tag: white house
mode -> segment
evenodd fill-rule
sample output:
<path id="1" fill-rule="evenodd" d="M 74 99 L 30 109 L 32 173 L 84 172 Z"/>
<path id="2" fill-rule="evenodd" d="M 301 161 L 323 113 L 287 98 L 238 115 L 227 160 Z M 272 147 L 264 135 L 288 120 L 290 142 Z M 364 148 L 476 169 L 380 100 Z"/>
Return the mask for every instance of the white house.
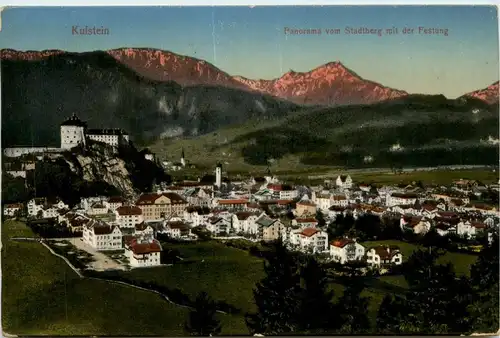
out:
<path id="1" fill-rule="evenodd" d="M 97 250 L 118 250 L 122 249 L 122 233 L 118 226 L 111 226 L 107 224 L 94 220 L 92 220 L 86 224 L 83 228 L 83 241 Z"/>
<path id="2" fill-rule="evenodd" d="M 331 206 L 331 196 L 328 194 L 315 194 L 313 191 L 313 200 L 316 204 L 318 209 L 327 211 Z"/>
<path id="3" fill-rule="evenodd" d="M 119 196 L 114 196 L 112 197 L 111 197 L 107 200 L 103 202 L 104 206 L 109 210 L 113 212 L 115 212 L 116 209 L 124 205 L 125 201 L 125 199 Z"/>
<path id="4" fill-rule="evenodd" d="M 334 195 L 332 196 L 331 197 L 330 206 L 334 206 L 347 207 L 349 203 L 349 202 L 348 198 L 344 195 Z"/>
<path id="5" fill-rule="evenodd" d="M 300 217 L 302 218 L 296 218 L 292 220 L 292 226 L 297 226 L 303 229 L 308 228 L 316 228 L 318 224 L 318 220 L 314 217 L 310 217 L 304 218 Z"/>
<path id="6" fill-rule="evenodd" d="M 398 246 L 377 246 L 366 250 L 366 260 L 369 265 L 376 267 L 381 267 L 393 265 L 398 265 L 402 264 L 403 258 L 402 254 Z"/>
<path id="7" fill-rule="evenodd" d="M 115 211 L 116 219 L 116 223 L 122 228 L 128 228 L 132 229 L 138 224 L 142 223 L 144 220 L 142 213 L 142 209 L 138 207 L 134 206 L 120 206 Z"/>
<path id="8" fill-rule="evenodd" d="M 172 238 L 187 238 L 191 236 L 191 229 L 187 223 L 180 221 L 166 221 L 165 223 L 164 221 L 165 229 L 164 233 L 165 233 Z"/>
<path id="9" fill-rule="evenodd" d="M 43 207 L 42 212 L 42 217 L 45 218 L 58 218 L 59 214 L 58 211 L 60 210 L 52 206 L 47 205 Z"/>
<path id="10" fill-rule="evenodd" d="M 349 176 L 351 175 L 339 175 L 336 180 L 335 182 L 336 186 L 342 189 L 348 189 L 352 188 L 353 182 L 351 177 Z"/>
<path id="11" fill-rule="evenodd" d="M 292 231 L 290 234 L 289 242 L 291 246 L 296 248 L 303 252 L 315 254 L 316 253 L 323 253 L 328 251 L 328 234 L 324 231 L 314 228 L 307 228 L 302 230 L 296 231 Z"/>
<path id="12" fill-rule="evenodd" d="M 288 200 L 292 200 L 298 197 L 298 191 L 291 186 L 283 184 L 271 184 L 271 183 L 267 185 L 267 188 L 272 195 L 273 199 Z"/>
<path id="13" fill-rule="evenodd" d="M 365 247 L 362 245 L 356 242 L 356 240 L 345 238 L 341 238 L 330 242 L 329 249 L 330 255 L 333 261 L 343 264 L 347 262 L 354 261 L 358 261 L 364 258 L 365 254 Z"/>
<path id="14" fill-rule="evenodd" d="M 39 213 L 38 212 L 42 211 L 45 204 L 45 198 L 32 198 L 27 204 L 27 211 L 29 216 L 35 216 Z"/>
<path id="15" fill-rule="evenodd" d="M 22 210 L 23 206 L 22 204 L 7 204 L 9 205 L 5 205 L 3 209 L 3 215 L 11 217 L 15 215 L 16 212 Z"/>
<path id="16" fill-rule="evenodd" d="M 387 197 L 386 202 L 386 206 L 391 207 L 391 206 L 402 205 L 414 205 L 416 202 L 418 197 L 417 194 L 411 193 L 394 193 L 388 196 Z"/>
<path id="17" fill-rule="evenodd" d="M 457 234 L 461 236 L 464 236 L 468 238 L 472 238 L 474 237 L 480 232 L 484 231 L 487 227 L 486 223 L 475 221 L 462 221 L 457 224 Z"/>
<path id="18" fill-rule="evenodd" d="M 134 236 L 139 237 L 149 237 L 153 238 L 154 236 L 154 229 L 149 225 L 143 222 L 142 223 L 136 224 L 135 227 Z"/>
<path id="19" fill-rule="evenodd" d="M 99 202 L 94 202 L 88 209 L 86 213 L 90 216 L 103 215 L 108 213 L 108 209 L 107 208 L 103 203 Z"/>
<path id="20" fill-rule="evenodd" d="M 157 266 L 161 264 L 161 255 L 162 249 L 161 245 L 158 241 L 154 239 L 150 241 L 142 241 L 136 238 L 133 238 L 125 243 L 125 255 L 129 260 L 130 266 L 135 268 L 142 267 L 146 267 Z"/>
<path id="21" fill-rule="evenodd" d="M 211 216 L 211 212 L 209 208 L 205 207 L 201 207 L 197 206 L 198 207 L 189 207 L 184 210 L 183 215 L 184 219 L 188 222 L 192 223 L 193 227 L 196 227 L 205 224 Z"/>
<path id="22" fill-rule="evenodd" d="M 212 216 L 214 217 L 209 218 L 207 223 L 206 224 L 206 229 L 212 233 L 216 235 L 220 235 L 223 234 L 228 235 L 231 230 L 231 224 L 230 220 L 229 220 L 224 217 L 216 216 Z"/>
<path id="23" fill-rule="evenodd" d="M 256 223 L 257 219 L 259 218 L 260 214 L 255 212 L 236 212 L 232 217 L 232 227 L 236 233 L 242 232 L 248 234 L 258 234 L 258 227 Z"/>

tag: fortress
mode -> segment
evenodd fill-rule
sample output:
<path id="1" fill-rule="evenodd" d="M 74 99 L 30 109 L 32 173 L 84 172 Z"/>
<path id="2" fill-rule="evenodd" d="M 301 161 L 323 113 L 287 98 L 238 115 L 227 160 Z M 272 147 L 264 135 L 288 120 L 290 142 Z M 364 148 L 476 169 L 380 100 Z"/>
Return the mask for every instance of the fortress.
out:
<path id="1" fill-rule="evenodd" d="M 60 135 L 61 143 L 60 148 L 42 147 L 14 147 L 4 149 L 3 156 L 12 157 L 18 157 L 27 154 L 58 153 L 65 151 L 80 145 L 85 146 L 88 140 L 90 140 L 105 143 L 114 147 L 117 147 L 121 144 L 125 144 L 129 142 L 129 135 L 121 129 L 87 129 L 87 124 L 79 119 L 74 113 L 70 118 L 63 122 L 60 126 Z"/>

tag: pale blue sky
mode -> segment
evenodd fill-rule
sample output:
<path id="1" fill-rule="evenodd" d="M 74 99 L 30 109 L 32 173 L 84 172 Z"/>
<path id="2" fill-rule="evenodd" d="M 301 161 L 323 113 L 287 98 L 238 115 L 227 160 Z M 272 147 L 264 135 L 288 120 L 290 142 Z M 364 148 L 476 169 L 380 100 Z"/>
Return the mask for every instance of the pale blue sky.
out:
<path id="1" fill-rule="evenodd" d="M 288 70 L 307 71 L 330 61 L 340 61 L 364 78 L 413 93 L 444 94 L 449 97 L 456 97 L 466 92 L 486 87 L 499 79 L 497 9 L 492 6 L 286 6 L 259 7 L 76 7 L 12 8 L 2 12 L 2 29 L 0 33 L 0 47 L 27 50 L 60 49 L 70 51 L 85 51 L 129 47 L 151 47 L 204 59 L 230 74 L 254 78 L 269 79 L 279 77 Z M 285 36 L 283 27 L 300 28 L 339 28 L 343 31 L 346 26 L 356 27 L 365 26 L 370 28 L 411 27 L 448 28 L 449 36 L 409 35 L 378 36 L 326 35 Z M 72 25 L 103 26 L 110 29 L 109 36 L 73 36 L 71 32 Z"/>

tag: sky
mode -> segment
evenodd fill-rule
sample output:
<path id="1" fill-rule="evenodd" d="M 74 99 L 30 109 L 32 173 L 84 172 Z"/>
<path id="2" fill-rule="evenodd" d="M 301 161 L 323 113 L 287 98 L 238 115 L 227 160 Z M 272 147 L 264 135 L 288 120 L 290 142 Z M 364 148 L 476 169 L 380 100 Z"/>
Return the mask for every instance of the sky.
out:
<path id="1" fill-rule="evenodd" d="M 413 93 L 440 94 L 453 98 L 468 92 L 486 87 L 499 79 L 498 13 L 495 6 L 261 6 L 252 7 L 17 7 L 2 11 L 2 27 L 0 33 L 0 47 L 21 50 L 59 49 L 76 52 L 129 47 L 145 47 L 161 49 L 206 60 L 229 74 L 255 79 L 271 79 L 279 77 L 288 71 L 306 72 L 328 62 L 339 61 L 362 77 L 390 87 Z M 83 36 L 71 34 L 73 26 L 107 28 L 110 35 Z M 347 34 L 346 30 L 363 28 L 376 29 L 398 28 L 398 34 Z M 322 34 L 286 34 L 286 27 L 292 30 L 305 29 L 320 29 Z M 447 29 L 449 34 L 424 34 L 418 27 Z M 404 27 L 413 29 L 413 34 L 402 33 Z M 337 34 L 326 34 L 327 29 L 338 29 Z"/>

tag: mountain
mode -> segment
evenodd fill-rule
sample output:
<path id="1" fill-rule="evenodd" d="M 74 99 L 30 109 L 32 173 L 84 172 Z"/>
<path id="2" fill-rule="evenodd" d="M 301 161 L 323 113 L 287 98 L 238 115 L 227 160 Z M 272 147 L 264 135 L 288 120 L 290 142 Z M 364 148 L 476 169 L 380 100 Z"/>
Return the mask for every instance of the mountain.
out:
<path id="1" fill-rule="evenodd" d="M 497 81 L 491 85 L 483 89 L 482 89 L 465 94 L 463 97 L 470 97 L 479 99 L 484 101 L 490 104 L 498 104 L 499 102 L 499 82 Z"/>
<path id="2" fill-rule="evenodd" d="M 265 95 L 222 86 L 196 85 L 183 87 L 176 82 L 151 80 L 140 75 L 105 52 L 71 53 L 52 51 L 19 53 L 3 49 L 1 66 L 2 76 L 2 140 L 4 147 L 18 145 L 59 146 L 59 124 L 74 112 L 92 128 L 123 128 L 130 133 L 135 142 L 139 144 L 163 137 L 190 136 L 211 132 L 223 126 L 244 122 L 251 118 L 270 119 L 282 117 L 301 108 L 297 105 Z"/>
<path id="3" fill-rule="evenodd" d="M 412 166 L 421 167 L 444 165 L 498 165 L 499 149 L 499 116 L 498 105 L 489 105 L 482 101 L 474 98 L 450 100 L 441 95 L 409 95 L 397 99 L 370 105 L 358 105 L 312 109 L 306 112 L 299 112 L 278 120 L 268 122 L 250 121 L 241 126 L 224 128 L 213 133 L 196 138 L 172 143 L 166 140 L 157 142 L 149 148 L 163 158 L 171 154 L 180 154 L 181 149 L 185 150 L 187 159 L 208 167 L 218 161 L 224 162 L 228 170 L 250 170 L 250 166 L 267 166 L 270 162 L 272 168 L 289 169 L 311 166 L 370 167 Z"/>
<path id="4" fill-rule="evenodd" d="M 254 90 L 290 100 L 297 103 L 305 104 L 337 105 L 356 104 L 363 103 L 368 104 L 391 99 L 408 95 L 405 91 L 392 89 L 371 81 L 365 80 L 339 62 L 331 62 L 316 68 L 308 72 L 299 72 L 289 71 L 280 78 L 272 80 L 252 80 L 241 77 L 234 77 L 239 81 L 243 83 Z"/>
<path id="5" fill-rule="evenodd" d="M 149 79 L 157 81 L 174 81 L 182 86 L 203 85 L 218 86 L 260 93 L 291 101 L 298 104 L 327 105 L 366 104 L 408 95 L 406 92 L 389 88 L 377 83 L 362 78 L 339 62 L 332 62 L 318 67 L 308 72 L 301 73 L 290 71 L 278 79 L 268 80 L 253 80 L 238 76 L 232 76 L 209 63 L 203 60 L 177 54 L 172 52 L 148 48 L 122 48 L 105 51 L 111 56 L 139 74 Z M 9 49 L 1 51 L 1 59 L 6 60 L 40 60 L 48 56 L 66 53 L 59 50 L 50 50 L 38 52 L 33 51 L 21 52 Z"/>

